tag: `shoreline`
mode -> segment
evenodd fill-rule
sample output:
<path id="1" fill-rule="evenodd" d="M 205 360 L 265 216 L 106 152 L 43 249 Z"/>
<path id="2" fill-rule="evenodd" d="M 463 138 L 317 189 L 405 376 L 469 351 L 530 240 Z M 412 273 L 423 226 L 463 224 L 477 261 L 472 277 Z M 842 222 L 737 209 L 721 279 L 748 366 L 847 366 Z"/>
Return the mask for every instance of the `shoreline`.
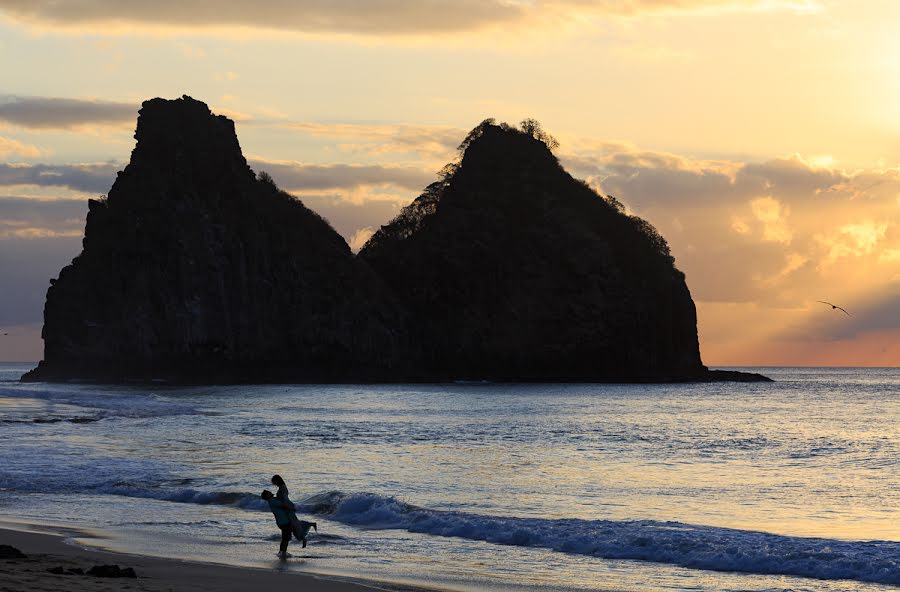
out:
<path id="1" fill-rule="evenodd" d="M 279 589 L 288 586 L 321 592 L 435 592 L 444 589 L 413 586 L 292 570 L 286 565 L 280 569 L 281 562 L 273 561 L 273 568 L 236 566 L 131 554 L 93 548 L 78 543 L 77 538 L 103 538 L 101 534 L 84 529 L 0 520 L 0 545 L 11 545 L 26 555 L 24 559 L 0 558 L 0 591 L 28 590 L 32 592 L 54 591 L 62 589 L 74 592 L 112 591 L 126 588 L 139 592 L 242 592 L 252 589 Z M 123 569 L 133 567 L 138 579 L 105 577 L 64 573 L 54 574 L 47 570 L 60 567 L 66 570 L 77 568 L 86 572 L 96 565 L 116 565 Z"/>

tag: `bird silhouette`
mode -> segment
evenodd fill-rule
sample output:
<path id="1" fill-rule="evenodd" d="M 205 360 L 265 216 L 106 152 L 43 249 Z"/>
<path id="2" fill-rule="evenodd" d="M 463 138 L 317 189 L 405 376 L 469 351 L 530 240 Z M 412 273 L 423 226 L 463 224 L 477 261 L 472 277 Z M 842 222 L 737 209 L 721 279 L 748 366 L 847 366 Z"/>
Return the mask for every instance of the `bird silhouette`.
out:
<path id="1" fill-rule="evenodd" d="M 843 308 L 839 306 L 833 304 L 829 302 L 823 301 L 817 301 L 817 302 L 826 304 L 827 305 L 831 306 L 833 310 L 839 310 L 843 312 L 849 316 L 851 316 L 849 312 L 848 312 Z"/>

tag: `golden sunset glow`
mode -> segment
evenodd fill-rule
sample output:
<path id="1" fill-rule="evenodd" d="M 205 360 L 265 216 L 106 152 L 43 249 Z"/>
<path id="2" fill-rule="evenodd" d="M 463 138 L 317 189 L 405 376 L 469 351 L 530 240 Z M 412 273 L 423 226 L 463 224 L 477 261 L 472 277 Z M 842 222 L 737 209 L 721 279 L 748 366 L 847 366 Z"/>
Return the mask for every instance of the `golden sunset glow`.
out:
<path id="1" fill-rule="evenodd" d="M 897 39 L 900 5 L 886 0 L 858 3 L 836 0 L 715 0 L 649 1 L 574 0 L 332 3 L 278 1 L 253 4 L 224 1 L 213 15 L 189 2 L 155 2 L 152 9 L 110 0 L 88 3 L 0 0 L 0 160 L 0 273 L 9 287 L 0 296 L 0 326 L 13 337 L 0 342 L 0 360 L 36 360 L 41 358 L 40 330 L 43 299 L 49 279 L 79 251 L 87 198 L 105 193 L 130 155 L 136 116 L 142 99 L 190 95 L 236 121 L 238 137 L 253 169 L 268 171 L 278 183 L 331 222 L 355 250 L 431 182 L 469 130 L 488 116 L 513 123 L 533 116 L 561 142 L 557 154 L 567 170 L 654 224 L 668 241 L 697 304 L 701 354 L 706 365 L 803 365 L 900 366 L 900 43 Z M 843 315 L 816 301 L 834 302 L 851 312 Z"/>

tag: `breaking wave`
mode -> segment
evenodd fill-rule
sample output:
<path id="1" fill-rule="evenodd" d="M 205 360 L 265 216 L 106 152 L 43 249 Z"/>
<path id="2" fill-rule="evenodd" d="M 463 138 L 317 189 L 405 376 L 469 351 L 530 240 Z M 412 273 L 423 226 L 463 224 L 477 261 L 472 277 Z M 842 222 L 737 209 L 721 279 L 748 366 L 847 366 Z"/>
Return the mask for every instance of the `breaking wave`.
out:
<path id="1" fill-rule="evenodd" d="M 593 556 L 597 558 L 650 561 L 695 569 L 792 576 L 831 580 L 841 579 L 900 585 L 900 541 L 852 541 L 779 535 L 763 532 L 650 520 L 628 521 L 507 517 L 423 508 L 391 496 L 333 491 L 312 496 L 296 504 L 299 512 L 319 516 L 355 527 L 370 529 L 396 529 L 436 536 L 457 538 L 506 545 L 543 548 L 563 553 Z M 124 491 L 118 493 L 185 503 L 230 505 L 250 510 L 268 510 L 257 494 L 232 492 L 208 492 L 186 489 L 171 493 Z"/>
<path id="2" fill-rule="evenodd" d="M 785 575 L 832 580 L 840 579 L 900 585 L 900 541 L 852 541 L 779 535 L 762 532 L 652 520 L 629 521 L 531 518 L 483 515 L 465 512 L 436 510 L 413 505 L 395 497 L 366 493 L 332 491 L 315 495 L 297 503 L 299 513 L 316 515 L 351 526 L 368 529 L 397 529 L 417 533 L 514 546 L 543 548 L 563 553 L 593 556 L 598 558 L 649 561 L 705 570 Z M 75 490 L 101 491 L 106 494 L 203 505 L 224 505 L 255 511 L 268 511 L 268 506 L 256 493 L 229 491 L 209 491 L 161 486 L 149 488 L 111 481 L 84 483 Z M 35 491 L 25 483 L 11 483 L 0 476 L 0 488 Z"/>
<path id="3" fill-rule="evenodd" d="M 544 548 L 565 553 L 595 556 L 600 558 L 652 561 L 696 569 L 764 574 L 789 575 L 821 579 L 842 579 L 900 585 L 900 542 L 884 541 L 851 541 L 778 535 L 761 532 L 651 520 L 626 521 L 568 519 L 549 519 L 491 516 L 452 511 L 441 511 L 414 506 L 396 498 L 364 493 L 329 492 L 305 500 L 301 506 L 305 512 L 324 514 L 330 519 L 350 525 L 373 529 L 402 529 L 410 532 L 488 542 L 497 544 Z"/>

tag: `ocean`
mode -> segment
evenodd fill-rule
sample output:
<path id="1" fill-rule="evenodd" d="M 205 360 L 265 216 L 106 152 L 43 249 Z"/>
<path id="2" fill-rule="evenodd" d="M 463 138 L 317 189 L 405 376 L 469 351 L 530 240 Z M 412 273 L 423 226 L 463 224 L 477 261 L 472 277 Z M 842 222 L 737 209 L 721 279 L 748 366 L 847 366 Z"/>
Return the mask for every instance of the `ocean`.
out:
<path id="1" fill-rule="evenodd" d="M 619 590 L 652 591 L 895 590 L 900 581 L 900 369 L 812 368 L 746 368 L 774 378 L 777 382 L 649 385 L 548 384 L 312 385 L 198 387 L 23 384 L 16 380 L 33 365 L 0 363 L 0 520 L 82 527 L 97 534 L 76 538 L 79 544 L 150 555 L 365 578 L 459 590 Z M 305 519 L 319 523 L 305 550 L 292 544 L 293 558 L 283 565 L 276 560 L 278 529 L 259 495 L 275 472 L 283 476 Z"/>

